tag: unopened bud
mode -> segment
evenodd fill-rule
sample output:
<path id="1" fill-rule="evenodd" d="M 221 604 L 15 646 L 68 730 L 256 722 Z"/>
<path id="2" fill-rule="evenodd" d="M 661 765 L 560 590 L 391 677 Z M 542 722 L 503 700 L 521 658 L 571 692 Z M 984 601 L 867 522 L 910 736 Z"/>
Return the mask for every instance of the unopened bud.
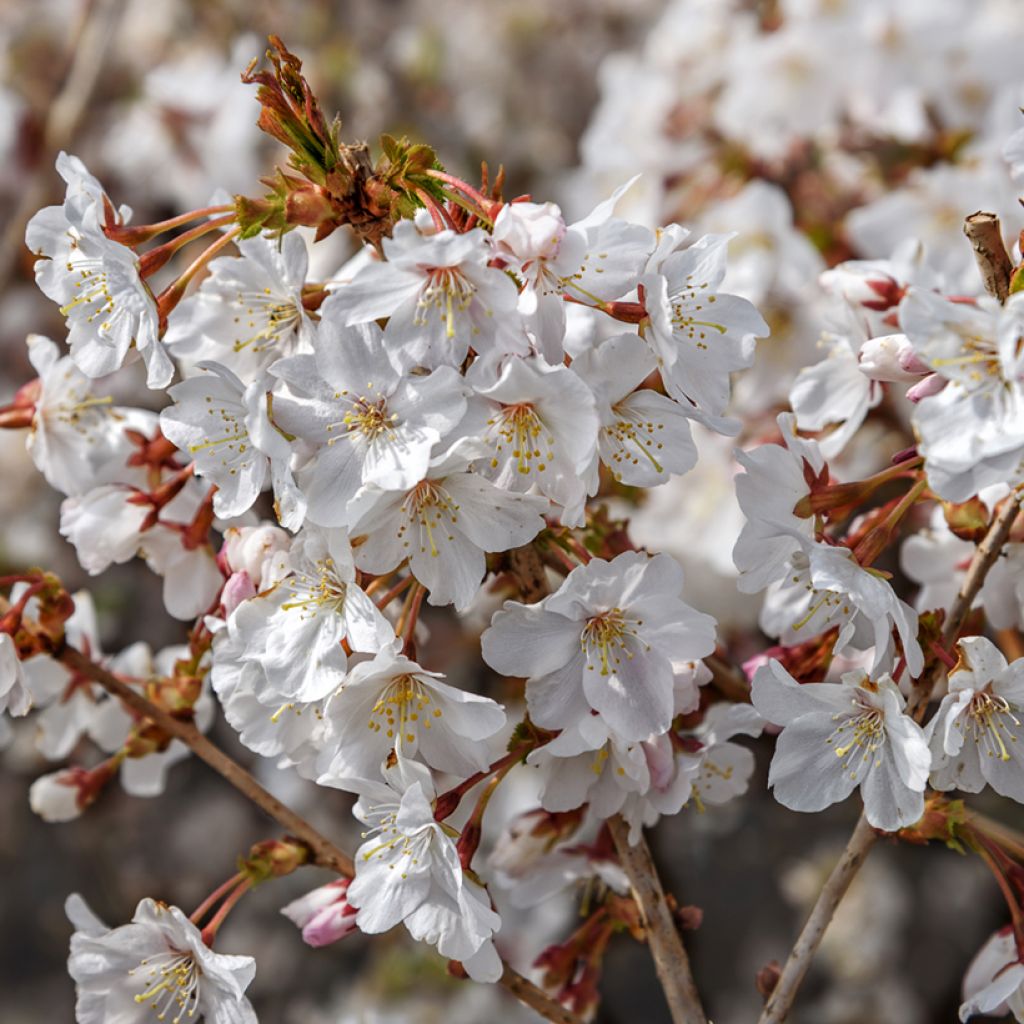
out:
<path id="1" fill-rule="evenodd" d="M 356 917 L 358 910 L 346 901 L 350 879 L 339 879 L 313 890 L 282 908 L 281 913 L 295 923 L 301 930 L 303 940 L 309 945 L 317 948 L 338 941 L 356 930 Z"/>
<path id="2" fill-rule="evenodd" d="M 225 538 L 221 553 L 221 559 L 229 573 L 246 573 L 256 590 L 264 590 L 284 577 L 288 573 L 287 554 L 291 545 L 290 535 L 281 528 L 268 524 L 252 527 L 229 528 L 225 533 Z"/>
<path id="3" fill-rule="evenodd" d="M 250 850 L 248 856 L 239 862 L 239 870 L 254 882 L 261 882 L 273 877 L 285 877 L 310 861 L 310 850 L 306 844 L 297 839 L 287 837 L 280 840 L 268 840 L 255 844 Z"/>
<path id="4" fill-rule="evenodd" d="M 921 379 L 906 392 L 906 397 L 912 402 L 916 403 L 926 398 L 937 394 L 943 390 L 949 381 L 935 372 Z"/>
<path id="5" fill-rule="evenodd" d="M 80 816 L 83 810 L 95 801 L 106 785 L 116 774 L 119 761 L 114 757 L 89 770 L 75 766 L 42 776 L 30 786 L 29 799 L 31 809 L 46 822 L 56 823 L 70 821 Z"/>
<path id="6" fill-rule="evenodd" d="M 867 263 L 851 260 L 821 274 L 819 280 L 823 287 L 832 294 L 840 295 L 852 304 L 879 312 L 893 308 L 899 304 L 905 293 L 905 288 L 889 274 Z"/>
<path id="7" fill-rule="evenodd" d="M 777 985 L 781 975 L 781 966 L 777 960 L 771 960 L 758 971 L 755 977 L 755 985 L 759 994 L 766 1000 L 771 996 Z"/>
<path id="8" fill-rule="evenodd" d="M 858 357 L 859 369 L 871 380 L 896 383 L 912 383 L 930 372 L 928 366 L 920 360 L 906 336 L 902 334 L 893 334 L 870 339 L 862 346 Z"/>
<path id="9" fill-rule="evenodd" d="M 257 590 L 252 580 L 247 572 L 242 571 L 233 573 L 224 585 L 221 596 L 221 602 L 225 615 L 229 615 L 241 604 L 257 595 Z"/>

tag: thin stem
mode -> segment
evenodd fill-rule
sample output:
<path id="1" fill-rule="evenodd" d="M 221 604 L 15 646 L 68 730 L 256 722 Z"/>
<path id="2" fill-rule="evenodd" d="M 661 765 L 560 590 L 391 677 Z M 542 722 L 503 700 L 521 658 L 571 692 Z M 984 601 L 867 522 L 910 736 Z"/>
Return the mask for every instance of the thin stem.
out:
<path id="1" fill-rule="evenodd" d="M 410 575 L 401 580 L 392 587 L 376 601 L 377 607 L 383 609 L 415 581 L 415 577 Z"/>
<path id="2" fill-rule="evenodd" d="M 232 213 L 202 222 L 178 236 L 143 254 L 139 261 L 139 275 L 144 279 L 160 269 L 182 248 L 197 239 L 234 221 L 236 216 Z"/>
<path id="3" fill-rule="evenodd" d="M 999 853 L 998 849 L 993 852 L 990 841 L 979 834 L 975 838 L 974 849 L 990 869 L 1004 898 L 1011 918 L 1015 940 L 1019 956 L 1024 955 L 1024 919 L 1013 889 L 998 862 L 995 854 Z"/>
<path id="4" fill-rule="evenodd" d="M 214 242 L 190 264 L 182 274 L 158 296 L 157 301 L 158 310 L 163 321 L 179 302 L 192 279 L 200 270 L 222 250 L 232 243 L 241 232 L 241 228 L 237 226 Z"/>
<path id="5" fill-rule="evenodd" d="M 182 226 L 198 219 L 232 212 L 234 208 L 232 204 L 223 204 L 190 211 L 165 220 L 143 225 L 127 225 L 105 230 L 107 236 L 124 244 L 136 244 L 155 238 L 164 233 Z"/>
<path id="6" fill-rule="evenodd" d="M 403 638 L 404 643 L 407 647 L 412 641 L 414 633 L 418 620 L 420 611 L 426 592 L 426 588 L 421 584 L 417 584 L 412 594 L 411 604 L 405 628 L 405 632 Z"/>
<path id="7" fill-rule="evenodd" d="M 854 550 L 854 556 L 863 567 L 870 566 L 874 561 L 891 542 L 893 533 L 900 522 L 921 497 L 928 485 L 926 479 L 919 479 L 910 489 L 894 506 L 882 522 L 870 530 Z"/>
<path id="8" fill-rule="evenodd" d="M 226 894 L 243 880 L 245 876 L 242 872 L 238 872 L 213 891 L 193 912 L 189 917 L 190 921 L 197 925 L 204 915 Z"/>
<path id="9" fill-rule="evenodd" d="M 973 810 L 968 813 L 968 822 L 976 831 L 990 840 L 1011 855 L 1024 863 L 1024 835 L 998 821 Z"/>
<path id="10" fill-rule="evenodd" d="M 692 974 L 688 958 L 646 842 L 642 835 L 636 846 L 629 843 L 629 826 L 618 814 L 607 821 L 623 868 L 628 878 L 639 909 L 658 976 L 665 994 L 673 1024 L 706 1024 L 706 1019 Z"/>
<path id="11" fill-rule="evenodd" d="M 478 772 L 439 796 L 435 803 L 435 819 L 441 821 L 450 816 L 457 808 L 463 796 L 480 782 L 492 774 L 497 772 L 501 777 L 512 767 L 523 759 L 535 746 L 535 742 L 525 742 L 516 746 L 484 770 Z"/>
<path id="12" fill-rule="evenodd" d="M 523 1003 L 554 1024 L 583 1024 L 582 1020 L 546 994 L 539 988 L 506 964 L 499 983 Z"/>
<path id="13" fill-rule="evenodd" d="M 493 218 L 487 215 L 475 205 L 469 202 L 462 196 L 453 190 L 446 190 L 445 194 L 448 200 L 453 203 L 472 217 L 482 221 L 490 227 L 493 227 Z M 465 230 L 469 230 L 473 223 L 472 220 L 466 224 Z"/>
<path id="14" fill-rule="evenodd" d="M 246 878 L 238 886 L 224 901 L 216 913 L 202 930 L 201 934 L 205 944 L 211 947 L 219 929 L 228 915 L 240 899 L 253 888 L 255 882 L 250 878 Z"/>
<path id="15" fill-rule="evenodd" d="M 446 230 L 454 230 L 455 226 L 450 216 L 425 189 L 416 188 L 415 192 L 430 214 L 435 226 L 439 231 Z"/>
<path id="16" fill-rule="evenodd" d="M 584 565 L 588 564 L 593 558 L 591 554 L 580 541 L 570 535 L 565 535 L 562 540 L 566 546 L 579 560 Z"/>
<path id="17" fill-rule="evenodd" d="M 550 557 L 553 557 L 558 564 L 558 570 L 567 575 L 575 570 L 579 566 L 558 543 L 554 543 L 547 546 L 544 553 Z"/>
<path id="18" fill-rule="evenodd" d="M 485 196 L 477 190 L 461 179 L 445 172 L 431 168 L 426 174 L 455 188 L 479 205 L 479 212 L 483 212 L 490 220 L 494 215 L 494 207 L 499 204 Z"/>
<path id="19" fill-rule="evenodd" d="M 116 676 L 72 647 L 65 647 L 59 656 L 60 660 L 74 671 L 95 681 L 143 717 L 150 719 L 164 732 L 186 744 L 194 754 L 210 766 L 290 833 L 310 847 L 315 862 L 347 877 L 353 877 L 354 868 L 351 858 L 311 825 L 261 786 L 252 775 L 209 740 L 190 722 L 182 721 L 156 705 Z"/>

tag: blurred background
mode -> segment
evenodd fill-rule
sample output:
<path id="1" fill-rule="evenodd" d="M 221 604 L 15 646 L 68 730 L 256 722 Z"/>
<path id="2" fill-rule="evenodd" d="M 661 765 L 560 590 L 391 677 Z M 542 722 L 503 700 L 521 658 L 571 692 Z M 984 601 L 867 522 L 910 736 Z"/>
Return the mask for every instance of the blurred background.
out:
<path id="1" fill-rule="evenodd" d="M 963 215 L 981 207 L 1001 213 L 1010 245 L 1020 229 L 1016 157 L 1005 145 L 1022 120 L 1024 32 L 1017 0 L 559 0 L 13 0 L 0 0 L 0 400 L 31 378 L 25 334 L 63 338 L 60 314 L 35 288 L 23 236 L 28 217 L 63 194 L 52 160 L 61 148 L 79 155 L 113 197 L 146 223 L 206 204 L 216 189 L 255 194 L 282 154 L 255 126 L 258 104 L 238 76 L 275 32 L 300 56 L 326 111 L 339 111 L 344 137 L 374 140 L 383 130 L 429 142 L 449 169 L 473 181 L 482 159 L 507 171 L 506 196 L 529 192 L 580 217 L 614 188 L 641 172 L 620 213 L 655 225 L 674 219 L 703 231 L 737 231 L 727 287 L 759 304 L 774 332 L 735 391 L 751 439 L 773 420 L 799 367 L 820 358 L 819 337 L 832 323 L 817 275 L 842 258 L 885 258 L 906 241 L 924 242 L 928 259 L 952 281 L 973 273 L 970 250 L 959 234 Z M 147 802 L 113 789 L 79 821 L 46 826 L 28 811 L 27 786 L 46 769 L 29 727 L 16 729 L 0 756 L 0 1019 L 6 1024 L 72 1020 L 74 993 L 64 969 L 68 935 L 63 898 L 77 890 L 109 924 L 126 920 L 143 895 L 190 907 L 233 871 L 236 857 L 274 829 L 203 766 L 189 761 L 172 770 L 165 796 Z M 746 1024 L 758 1014 L 755 974 L 769 959 L 782 958 L 856 816 L 852 804 L 804 817 L 775 805 L 765 788 L 770 741 L 756 742 L 757 772 L 746 797 L 702 814 L 691 808 L 661 825 L 653 842 L 667 882 L 683 903 L 703 907 L 703 924 L 689 938 L 699 983 L 715 1024 Z M 911 848 L 879 845 L 831 929 L 792 1018 L 795 1024 L 928 1024 L 954 1020 L 963 969 L 989 933 L 1003 923 L 998 894 L 979 863 L 942 848 Z M 395 934 L 370 944 L 357 936 L 323 950 L 308 950 L 278 908 L 318 880 L 312 871 L 257 889 L 222 932 L 224 951 L 252 953 L 259 966 L 251 994 L 261 1020 L 270 1024 L 531 1020 L 501 992 L 448 979 L 440 962 Z M 20 432 L 0 432 L 0 572 L 41 564 L 95 595 L 106 652 L 143 639 L 155 649 L 183 639 L 183 629 L 162 612 L 159 580 L 134 563 L 89 580 L 57 533 L 59 499 L 34 468 Z M 762 648 L 755 601 L 736 598 L 729 554 L 740 520 L 731 493 L 731 439 L 707 438 L 698 470 L 631 509 L 639 541 L 676 554 L 688 568 L 692 603 L 717 616 L 738 660 Z M 620 935 L 608 955 L 600 1022 L 668 1020 L 646 950 Z M 569 895 L 530 914 L 509 915 L 501 941 L 519 968 L 571 931 L 577 902 Z M 357 842 L 347 799 L 260 764 L 263 781 L 351 849 Z M 473 627 L 433 614 L 427 664 L 466 679 L 476 671 Z M 844 458 L 852 474 L 877 469 L 877 456 L 909 442 L 900 408 L 883 406 Z M 318 254 L 314 270 L 328 277 L 353 252 L 339 232 Z M 492 817 L 529 805 L 513 776 Z M 977 804 L 1009 824 L 1024 826 L 1016 804 Z M 243 761 L 251 759 L 221 722 L 215 738 Z M 75 763 L 99 759 L 84 742 Z"/>

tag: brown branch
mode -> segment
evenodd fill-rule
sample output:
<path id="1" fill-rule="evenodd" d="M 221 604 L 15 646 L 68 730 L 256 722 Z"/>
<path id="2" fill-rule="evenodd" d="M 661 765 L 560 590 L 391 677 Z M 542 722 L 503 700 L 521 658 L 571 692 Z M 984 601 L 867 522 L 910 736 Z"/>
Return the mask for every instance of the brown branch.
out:
<path id="1" fill-rule="evenodd" d="M 1005 302 L 1009 294 L 1013 265 L 1006 251 L 1002 238 L 999 218 L 993 213 L 978 211 L 965 218 L 963 230 L 973 249 L 985 290 L 1001 303 Z"/>
<path id="2" fill-rule="evenodd" d="M 520 1001 L 533 1009 L 546 1019 L 557 1024 L 583 1024 L 582 1019 L 568 1010 L 558 1002 L 550 997 L 534 984 L 506 964 L 499 983 Z"/>
<path id="3" fill-rule="evenodd" d="M 804 977 L 841 900 L 878 837 L 862 813 L 838 863 L 830 874 L 791 952 L 759 1019 L 759 1024 L 782 1024 L 786 1019 Z M 978 546 L 942 630 L 943 641 L 947 644 L 957 636 L 984 581 L 1006 542 L 1020 508 L 1020 498 L 1014 492 L 994 515 L 986 535 Z M 935 684 L 945 667 L 937 658 L 930 668 L 916 684 L 914 692 L 907 706 L 907 713 L 919 718 L 928 703 Z"/>
<path id="4" fill-rule="evenodd" d="M 955 601 L 951 607 L 942 631 L 943 639 L 947 644 L 957 636 L 988 573 L 997 560 L 1009 537 L 1020 508 L 1021 497 L 1016 491 L 1011 493 L 994 516 L 986 533 L 976 550 Z"/>
<path id="5" fill-rule="evenodd" d="M 862 813 L 839 861 L 828 877 L 775 985 L 759 1019 L 759 1024 L 780 1024 L 786 1019 L 796 994 L 837 908 L 877 838 L 876 834 Z"/>
<path id="6" fill-rule="evenodd" d="M 346 877 L 353 877 L 354 867 L 351 858 L 324 836 L 307 821 L 272 795 L 244 768 L 216 746 L 190 722 L 176 718 L 152 702 L 131 686 L 74 648 L 65 647 L 59 656 L 61 661 L 76 673 L 93 680 L 140 715 L 154 722 L 161 730 L 184 743 L 200 758 L 296 838 L 307 844 L 313 852 L 315 863 Z M 500 983 L 521 1001 L 555 1024 L 582 1024 L 581 1020 L 527 979 L 506 965 Z"/>
<path id="7" fill-rule="evenodd" d="M 688 958 L 646 842 L 642 835 L 637 845 L 630 845 L 628 825 L 620 815 L 615 815 L 607 821 L 623 868 L 628 878 L 639 909 L 656 970 L 667 1000 L 673 1024 L 706 1024 L 706 1019 L 692 974 Z"/>
<path id="8" fill-rule="evenodd" d="M 74 671 L 95 681 L 139 714 L 155 723 L 163 731 L 184 743 L 200 758 L 290 833 L 308 845 L 313 852 L 316 863 L 347 877 L 353 877 L 354 869 L 352 859 L 300 816 L 267 791 L 249 772 L 215 745 L 191 723 L 176 718 L 150 701 L 134 688 L 72 647 L 65 647 L 59 659 Z"/>

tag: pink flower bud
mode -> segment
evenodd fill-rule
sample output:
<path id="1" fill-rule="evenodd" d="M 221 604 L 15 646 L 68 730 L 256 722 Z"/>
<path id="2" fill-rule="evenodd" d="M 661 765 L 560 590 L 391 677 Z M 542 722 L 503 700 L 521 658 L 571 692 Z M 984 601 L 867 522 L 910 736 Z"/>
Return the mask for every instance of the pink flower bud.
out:
<path id="1" fill-rule="evenodd" d="M 912 402 L 916 403 L 927 397 L 937 394 L 943 390 L 948 382 L 948 380 L 936 373 L 931 373 L 906 391 L 906 397 Z"/>
<path id="2" fill-rule="evenodd" d="M 666 733 L 643 742 L 642 747 L 650 775 L 651 786 L 658 791 L 663 791 L 669 786 L 675 775 L 675 755 L 671 743 Z"/>
<path id="3" fill-rule="evenodd" d="M 530 202 L 505 204 L 495 223 L 493 238 L 500 252 L 507 253 L 522 262 L 540 259 L 551 259 L 557 254 L 567 228 L 558 207 L 552 203 L 538 204 Z"/>
<path id="4" fill-rule="evenodd" d="M 256 596 L 257 590 L 248 572 L 244 571 L 234 572 L 226 582 L 222 591 L 221 600 L 225 615 L 230 615 L 242 602 Z"/>
<path id="5" fill-rule="evenodd" d="M 819 280 L 823 287 L 833 294 L 840 295 L 853 304 L 877 311 L 883 311 L 898 305 L 906 289 L 888 273 L 867 263 L 852 261 L 838 266 L 821 274 Z"/>
<path id="6" fill-rule="evenodd" d="M 895 334 L 869 339 L 861 348 L 858 358 L 860 370 L 871 380 L 900 383 L 912 383 L 929 372 L 929 368 L 918 358 L 906 336 L 902 334 Z"/>
<path id="7" fill-rule="evenodd" d="M 285 569 L 285 559 L 291 543 L 290 535 L 281 528 L 268 524 L 259 526 L 232 528 L 226 531 L 224 545 L 220 554 L 230 573 L 246 572 L 258 592 L 265 589 L 280 579 Z"/>
<path id="8" fill-rule="evenodd" d="M 347 902 L 347 893 L 350 883 L 350 879 L 340 879 L 313 890 L 282 908 L 281 913 L 294 922 L 301 930 L 303 941 L 316 948 L 330 944 L 341 939 L 355 931 L 357 909 Z"/>

